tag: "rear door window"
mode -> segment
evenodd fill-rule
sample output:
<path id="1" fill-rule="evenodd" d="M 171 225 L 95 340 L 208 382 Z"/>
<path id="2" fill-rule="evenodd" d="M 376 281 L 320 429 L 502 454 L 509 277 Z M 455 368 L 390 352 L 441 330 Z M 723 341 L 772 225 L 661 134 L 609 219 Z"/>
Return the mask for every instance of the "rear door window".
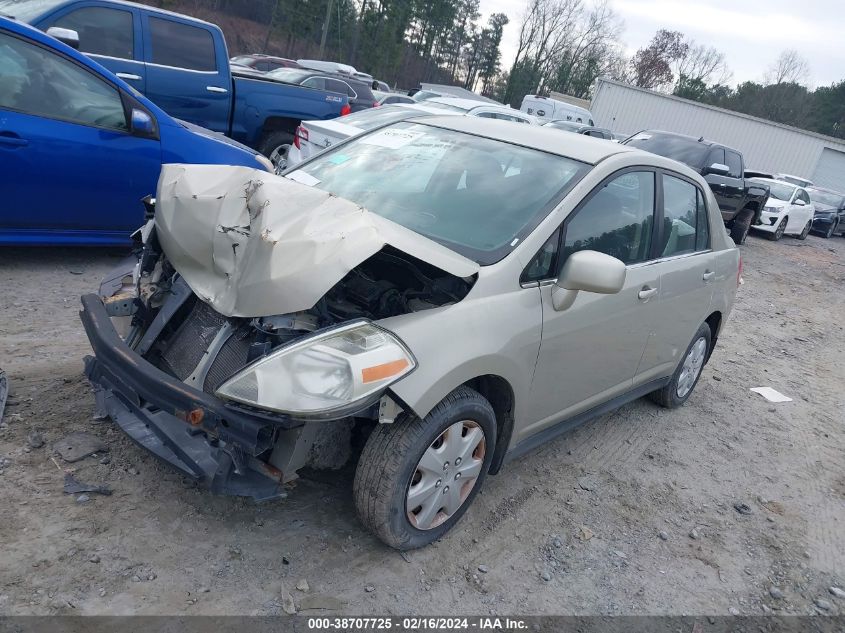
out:
<path id="1" fill-rule="evenodd" d="M 85 7 L 73 11 L 55 20 L 51 26 L 75 30 L 79 36 L 79 50 L 85 53 L 124 59 L 134 59 L 134 34 L 133 15 L 130 11 L 103 7 Z"/>
<path id="2" fill-rule="evenodd" d="M 696 186 L 685 180 L 664 174 L 663 179 L 663 205 L 664 209 L 661 256 L 669 257 L 706 249 L 709 243 L 709 228 L 702 194 Z"/>
<path id="3" fill-rule="evenodd" d="M 728 176 L 734 178 L 742 178 L 742 160 L 740 155 L 736 151 L 726 150 L 726 161 L 728 162 L 724 163 L 728 166 L 729 170 Z"/>
<path id="4" fill-rule="evenodd" d="M 150 17 L 151 59 L 152 63 L 164 66 L 207 72 L 213 72 L 217 70 L 214 42 L 211 32 L 205 29 L 162 18 Z"/>

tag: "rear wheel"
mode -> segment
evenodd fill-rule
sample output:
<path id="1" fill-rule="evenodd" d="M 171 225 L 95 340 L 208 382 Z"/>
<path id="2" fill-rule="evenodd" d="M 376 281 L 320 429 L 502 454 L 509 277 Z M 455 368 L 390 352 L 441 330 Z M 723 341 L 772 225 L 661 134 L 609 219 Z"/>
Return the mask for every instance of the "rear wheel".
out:
<path id="1" fill-rule="evenodd" d="M 800 235 L 797 236 L 797 239 L 801 240 L 805 240 L 807 237 L 811 229 L 812 224 L 812 220 L 809 220 L 802 231 Z"/>
<path id="2" fill-rule="evenodd" d="M 259 152 L 268 157 L 276 168 L 276 172 L 279 173 L 287 167 L 287 156 L 293 141 L 293 135 L 288 132 L 279 130 L 267 133 L 263 139 L 259 146 Z"/>
<path id="3" fill-rule="evenodd" d="M 753 211 L 747 210 L 738 215 L 731 224 L 730 236 L 736 245 L 744 244 L 748 235 L 753 217 Z"/>
<path id="4" fill-rule="evenodd" d="M 653 401 L 667 408 L 675 408 L 683 405 L 692 393 L 699 379 L 711 345 L 712 333 L 708 324 L 704 323 L 699 328 L 687 349 L 682 361 L 666 386 L 659 390 L 652 392 L 649 396 Z"/>
<path id="5" fill-rule="evenodd" d="M 784 217 L 781 221 L 774 233 L 769 234 L 769 239 L 772 241 L 779 241 L 783 237 L 788 222 L 788 218 Z"/>
<path id="6" fill-rule="evenodd" d="M 355 507 L 361 522 L 387 545 L 402 550 L 422 547 L 440 538 L 457 523 L 479 491 L 491 462 L 496 440 L 495 414 L 489 402 L 474 390 L 462 387 L 450 394 L 424 418 L 409 416 L 401 417 L 391 424 L 378 424 L 368 439 L 359 461 L 353 487 Z"/>

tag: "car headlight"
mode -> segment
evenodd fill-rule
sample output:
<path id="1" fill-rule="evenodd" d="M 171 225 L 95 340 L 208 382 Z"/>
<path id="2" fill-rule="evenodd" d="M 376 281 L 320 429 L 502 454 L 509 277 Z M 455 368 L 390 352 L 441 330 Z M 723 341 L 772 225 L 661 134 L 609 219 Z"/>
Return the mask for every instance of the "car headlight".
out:
<path id="1" fill-rule="evenodd" d="M 764 208 L 764 212 L 771 213 L 777 213 L 781 210 L 780 209 L 779 207 L 769 206 L 765 206 Z"/>
<path id="2" fill-rule="evenodd" d="M 271 161 L 266 157 L 260 154 L 256 154 L 255 157 L 256 161 L 268 172 L 275 173 L 275 167 Z"/>
<path id="3" fill-rule="evenodd" d="M 403 342 L 390 332 L 365 321 L 357 321 L 312 336 L 280 349 L 246 367 L 219 387 L 215 393 L 219 397 L 264 409 L 290 414 L 295 417 L 330 418 L 351 414 L 377 401 L 387 387 L 416 368 L 416 360 Z"/>

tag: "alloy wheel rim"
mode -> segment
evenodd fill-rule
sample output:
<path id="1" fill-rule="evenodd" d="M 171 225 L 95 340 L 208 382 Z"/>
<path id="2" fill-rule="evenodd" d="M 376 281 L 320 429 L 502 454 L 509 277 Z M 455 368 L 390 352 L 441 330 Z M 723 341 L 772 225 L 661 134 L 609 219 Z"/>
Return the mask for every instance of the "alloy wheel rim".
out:
<path id="1" fill-rule="evenodd" d="M 275 167 L 277 174 L 280 174 L 287 166 L 287 158 L 290 148 L 290 144 L 284 144 L 275 148 L 268 157 Z"/>
<path id="2" fill-rule="evenodd" d="M 806 238 L 809 233 L 811 225 L 810 221 L 805 226 L 804 230 L 802 232 L 801 236 L 802 238 Z"/>
<path id="3" fill-rule="evenodd" d="M 434 529 L 449 519 L 462 507 L 481 474 L 486 452 L 486 442 L 483 429 L 478 423 L 470 420 L 463 420 L 451 424 L 433 441 L 420 458 L 408 484 L 406 496 L 406 511 L 409 522 L 420 531 Z"/>
<path id="4" fill-rule="evenodd" d="M 781 221 L 776 230 L 776 235 L 779 239 L 780 238 L 782 237 L 785 231 L 786 225 L 786 219 L 785 219 Z"/>
<path id="5" fill-rule="evenodd" d="M 706 355 L 707 345 L 707 341 L 703 336 L 695 341 L 683 362 L 681 373 L 678 380 L 676 391 L 679 398 L 683 398 L 687 396 L 693 387 L 702 370 Z"/>

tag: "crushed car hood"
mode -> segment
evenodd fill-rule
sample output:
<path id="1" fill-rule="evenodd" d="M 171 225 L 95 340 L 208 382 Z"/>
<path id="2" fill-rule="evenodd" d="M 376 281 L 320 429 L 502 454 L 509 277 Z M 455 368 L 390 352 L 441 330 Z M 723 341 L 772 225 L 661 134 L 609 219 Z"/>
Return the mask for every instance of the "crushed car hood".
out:
<path id="1" fill-rule="evenodd" d="M 425 237 L 335 195 L 267 172 L 245 167 L 170 164 L 163 166 L 158 186 L 155 221 L 159 242 L 170 263 L 197 295 L 225 317 L 259 317 L 311 309 L 321 297 L 355 267 L 388 245 L 458 277 L 467 278 L 477 273 L 480 265 Z"/>

